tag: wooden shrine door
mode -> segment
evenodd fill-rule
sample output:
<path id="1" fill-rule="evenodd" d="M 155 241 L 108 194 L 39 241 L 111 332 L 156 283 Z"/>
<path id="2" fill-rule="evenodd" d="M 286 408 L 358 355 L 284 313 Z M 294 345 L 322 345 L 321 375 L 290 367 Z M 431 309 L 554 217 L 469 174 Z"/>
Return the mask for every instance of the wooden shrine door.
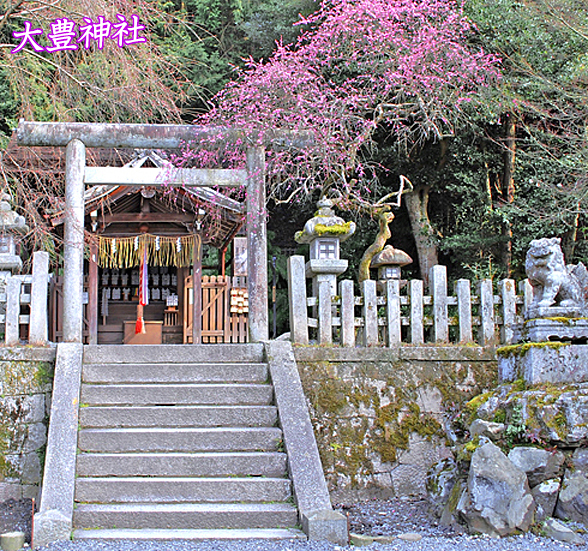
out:
<path id="1" fill-rule="evenodd" d="M 247 326 L 248 312 L 248 298 L 245 278 L 241 277 L 217 276 L 202 276 L 202 343 L 243 343 L 248 341 L 248 330 Z M 193 281 L 192 276 L 188 276 L 185 281 L 184 302 L 184 343 L 192 343 L 193 298 Z"/>

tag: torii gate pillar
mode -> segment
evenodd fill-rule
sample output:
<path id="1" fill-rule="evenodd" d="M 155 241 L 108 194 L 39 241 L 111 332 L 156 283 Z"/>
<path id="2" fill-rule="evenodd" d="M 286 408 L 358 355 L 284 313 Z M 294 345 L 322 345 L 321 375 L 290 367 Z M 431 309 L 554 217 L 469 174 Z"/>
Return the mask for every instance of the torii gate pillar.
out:
<path id="1" fill-rule="evenodd" d="M 247 247 L 248 273 L 247 277 L 249 302 L 249 338 L 251 342 L 261 342 L 269 340 L 268 305 L 267 252 L 267 242 L 265 196 L 265 150 L 262 146 L 247 149 Z"/>
<path id="2" fill-rule="evenodd" d="M 18 145 L 27 146 L 49 146 L 66 147 L 66 202 L 64 260 L 63 335 L 64 341 L 82 343 L 83 287 L 85 147 L 120 148 L 177 149 L 191 143 L 198 143 L 199 139 L 219 135 L 219 129 L 204 128 L 185 125 L 117 124 L 89 123 L 41 123 L 20 121 L 17 132 Z M 267 243 L 265 197 L 265 147 L 250 147 L 247 152 L 247 220 L 248 259 L 249 328 L 249 342 L 260 342 L 269 340 L 267 262 Z M 239 130 L 224 131 L 220 132 L 232 141 L 243 138 Z"/>
<path id="3" fill-rule="evenodd" d="M 64 229 L 64 269 L 63 292 L 63 341 L 81 343 L 83 336 L 83 293 L 84 223 L 85 208 L 84 203 L 84 174 L 86 163 L 86 152 L 84 143 L 78 139 L 73 139 L 66 145 L 65 191 L 66 205 Z"/>

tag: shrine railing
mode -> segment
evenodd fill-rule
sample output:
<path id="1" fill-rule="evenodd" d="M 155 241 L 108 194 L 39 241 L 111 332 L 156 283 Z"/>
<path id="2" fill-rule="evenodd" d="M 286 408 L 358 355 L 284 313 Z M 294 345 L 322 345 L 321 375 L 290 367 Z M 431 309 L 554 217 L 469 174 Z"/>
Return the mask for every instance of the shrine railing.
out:
<path id="1" fill-rule="evenodd" d="M 48 265 L 48 254 L 44 252 L 36 252 L 33 256 L 33 273 L 29 275 L 10 275 L 4 279 L 3 284 L 4 289 L 0 293 L 0 341 L 9 346 L 25 344 L 45 345 L 48 341 L 48 284 L 49 280 Z"/>
<path id="2" fill-rule="evenodd" d="M 446 267 L 438 265 L 432 268 L 429 289 L 426 295 L 423 280 L 410 280 L 402 289 L 399 280 L 388 280 L 381 283 L 371 280 L 363 282 L 359 296 L 354 295 L 354 281 L 340 280 L 335 294 L 329 281 L 319 281 L 315 287 L 316 296 L 308 296 L 307 291 L 304 256 L 293 256 L 288 259 L 291 340 L 295 343 L 328 345 L 333 344 L 349 347 L 358 346 L 396 346 L 402 344 L 450 343 L 487 345 L 512 343 L 513 326 L 522 321 L 522 314 L 532 300 L 533 291 L 527 280 L 517 283 L 511 279 L 504 279 L 497 284 L 498 294 L 494 294 L 492 280 L 481 280 L 473 290 L 469 280 L 463 279 L 456 281 L 452 295 L 448 291 Z"/>

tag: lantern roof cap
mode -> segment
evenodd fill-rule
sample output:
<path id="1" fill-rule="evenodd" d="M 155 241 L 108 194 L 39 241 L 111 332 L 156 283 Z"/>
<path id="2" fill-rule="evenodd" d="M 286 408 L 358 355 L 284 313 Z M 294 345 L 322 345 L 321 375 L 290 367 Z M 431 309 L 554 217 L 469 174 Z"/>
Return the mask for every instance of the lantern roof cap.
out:
<path id="1" fill-rule="evenodd" d="M 307 221 L 303 229 L 295 234 L 296 243 L 307 244 L 320 237 L 333 237 L 337 238 L 342 242 L 349 238 L 355 232 L 356 224 L 352 221 L 346 222 L 334 213 L 333 207 L 336 203 L 335 200 L 324 197 L 317 202 L 318 210 L 314 217 Z"/>
<path id="2" fill-rule="evenodd" d="M 413 262 L 413 259 L 405 252 L 399 249 L 394 248 L 392 245 L 386 245 L 386 247 L 372 259 L 371 267 L 376 268 L 387 265 L 405 266 Z"/>

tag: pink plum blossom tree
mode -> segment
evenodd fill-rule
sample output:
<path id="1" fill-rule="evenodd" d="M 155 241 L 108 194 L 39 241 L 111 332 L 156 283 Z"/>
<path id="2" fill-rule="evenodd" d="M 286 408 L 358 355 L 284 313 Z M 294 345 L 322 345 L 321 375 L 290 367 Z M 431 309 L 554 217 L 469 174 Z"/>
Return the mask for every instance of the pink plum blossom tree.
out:
<path id="1" fill-rule="evenodd" d="M 314 145 L 302 149 L 268 153 L 271 182 L 270 196 L 279 200 L 304 198 L 316 187 L 332 186 L 347 196 L 369 192 L 379 169 L 373 162 L 374 135 L 379 131 L 391 133 L 406 152 L 430 139 L 437 140 L 454 133 L 456 128 L 481 101 L 480 92 L 499 77 L 499 59 L 473 46 L 470 41 L 475 31 L 457 0 L 323 0 L 319 10 L 298 23 L 305 29 L 296 43 L 286 46 L 279 43 L 270 59 L 257 62 L 251 58 L 244 69 L 214 99 L 213 108 L 197 122 L 243 128 L 248 136 L 262 137 L 273 129 L 311 133 Z"/>

